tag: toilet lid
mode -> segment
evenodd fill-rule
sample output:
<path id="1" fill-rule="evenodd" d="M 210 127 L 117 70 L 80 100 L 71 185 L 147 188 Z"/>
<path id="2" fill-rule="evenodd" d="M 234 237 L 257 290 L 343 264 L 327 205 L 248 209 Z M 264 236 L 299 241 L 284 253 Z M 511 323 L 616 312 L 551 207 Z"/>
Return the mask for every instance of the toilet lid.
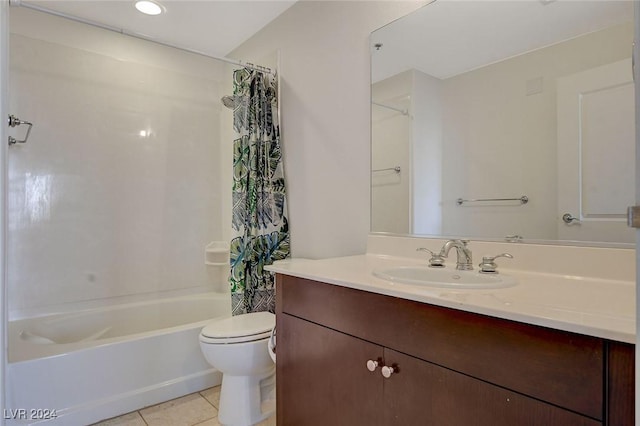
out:
<path id="1" fill-rule="evenodd" d="M 235 342 L 254 340 L 269 337 L 271 331 L 275 325 L 275 315 L 269 312 L 252 313 L 239 315 L 216 320 L 210 323 L 202 329 L 201 336 L 207 338 L 207 340 L 214 339 L 221 339 L 228 343 L 229 339 Z"/>

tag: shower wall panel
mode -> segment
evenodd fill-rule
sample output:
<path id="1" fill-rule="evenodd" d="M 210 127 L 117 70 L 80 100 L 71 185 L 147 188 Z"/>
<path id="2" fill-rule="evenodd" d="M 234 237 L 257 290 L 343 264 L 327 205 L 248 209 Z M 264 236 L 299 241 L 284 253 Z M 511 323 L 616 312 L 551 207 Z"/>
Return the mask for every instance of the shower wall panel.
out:
<path id="1" fill-rule="evenodd" d="M 29 11 L 20 17 L 20 26 L 13 23 L 10 44 L 10 112 L 35 124 L 28 144 L 14 146 L 9 150 L 8 203 L 8 268 L 10 312 L 39 309 L 72 302 L 208 286 L 208 277 L 204 261 L 204 247 L 210 241 L 221 238 L 221 194 L 225 193 L 220 184 L 220 80 L 223 68 L 218 62 L 114 33 Z"/>

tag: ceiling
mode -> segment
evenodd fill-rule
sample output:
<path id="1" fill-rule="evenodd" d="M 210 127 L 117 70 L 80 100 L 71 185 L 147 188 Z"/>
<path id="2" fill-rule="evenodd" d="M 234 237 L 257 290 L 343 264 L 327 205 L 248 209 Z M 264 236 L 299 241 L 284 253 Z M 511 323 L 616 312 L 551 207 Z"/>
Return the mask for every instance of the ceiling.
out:
<path id="1" fill-rule="evenodd" d="M 218 57 L 224 57 L 295 3 L 296 0 L 279 1 L 265 0 L 162 0 L 156 1 L 166 8 L 166 13 L 155 16 L 144 15 L 135 9 L 133 0 L 41 0 L 37 1 L 23 0 L 21 3 L 51 10 L 113 27 L 127 32 L 140 34 L 165 43 L 187 48 Z"/>

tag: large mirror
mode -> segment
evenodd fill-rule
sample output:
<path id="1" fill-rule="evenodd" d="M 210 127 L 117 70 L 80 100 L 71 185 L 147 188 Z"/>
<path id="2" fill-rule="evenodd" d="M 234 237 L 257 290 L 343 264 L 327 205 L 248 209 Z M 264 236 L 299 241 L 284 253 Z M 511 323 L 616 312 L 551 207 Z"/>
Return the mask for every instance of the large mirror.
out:
<path id="1" fill-rule="evenodd" d="M 635 242 L 635 232 L 626 226 L 626 207 L 635 204 L 635 154 L 634 89 L 632 76 L 633 6 L 631 1 L 594 1 L 532 0 L 487 2 L 438 0 L 372 33 L 372 231 L 377 232 L 530 242 L 569 241 L 579 244 L 603 243 L 607 245 Z"/>

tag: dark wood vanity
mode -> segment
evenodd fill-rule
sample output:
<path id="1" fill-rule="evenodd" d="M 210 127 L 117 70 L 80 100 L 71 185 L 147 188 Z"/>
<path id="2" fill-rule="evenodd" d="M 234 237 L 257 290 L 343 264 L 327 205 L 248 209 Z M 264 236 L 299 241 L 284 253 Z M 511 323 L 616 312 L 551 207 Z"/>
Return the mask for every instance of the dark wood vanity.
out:
<path id="1" fill-rule="evenodd" d="M 487 316 L 279 274 L 277 278 L 277 424 L 281 426 L 466 425 L 510 426 L 517 425 L 609 425 L 622 426 L 634 424 L 634 345 Z M 382 365 L 393 369 L 388 379 L 381 374 Z M 369 359 L 379 364 L 372 373 L 366 366 Z"/>

